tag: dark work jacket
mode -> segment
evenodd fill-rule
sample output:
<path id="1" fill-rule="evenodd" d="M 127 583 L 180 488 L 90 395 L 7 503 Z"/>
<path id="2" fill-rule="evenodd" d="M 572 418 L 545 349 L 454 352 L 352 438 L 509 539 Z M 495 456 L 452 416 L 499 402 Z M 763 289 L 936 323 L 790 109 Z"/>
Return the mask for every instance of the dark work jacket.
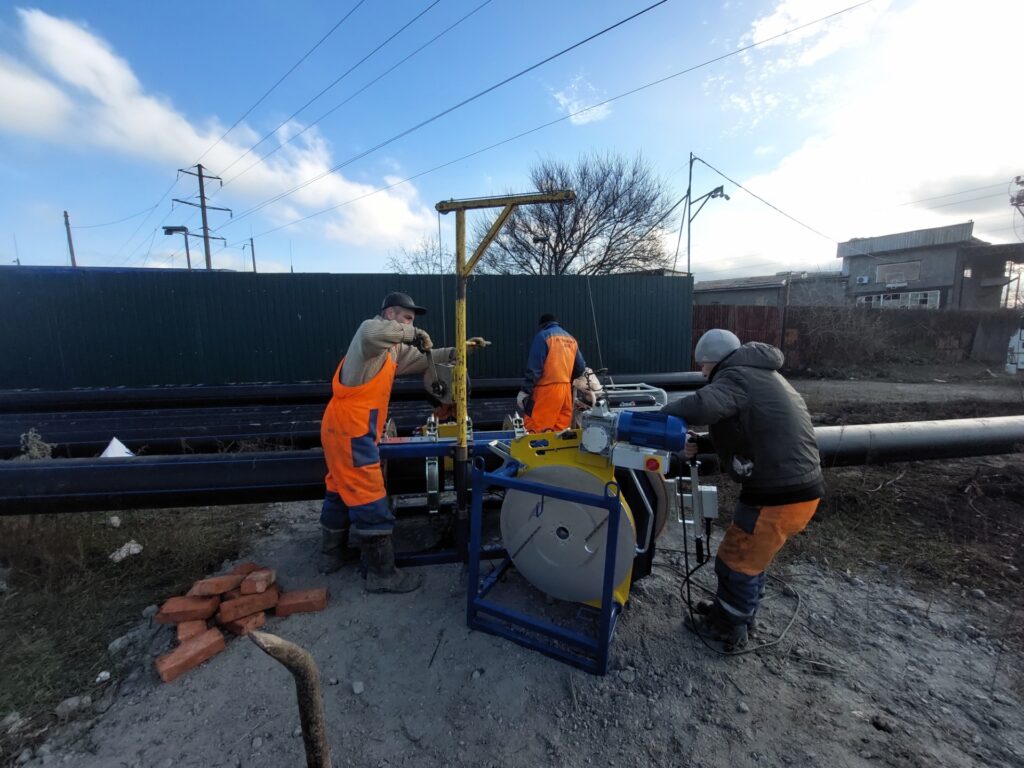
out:
<path id="1" fill-rule="evenodd" d="M 666 405 L 663 412 L 682 417 L 689 425 L 708 425 L 711 443 L 723 466 L 742 487 L 740 500 L 751 505 L 779 505 L 820 498 L 825 492 L 814 430 L 804 400 L 778 372 L 785 358 L 777 348 L 758 342 L 750 342 L 731 353 L 712 370 L 707 384 L 692 395 Z"/>

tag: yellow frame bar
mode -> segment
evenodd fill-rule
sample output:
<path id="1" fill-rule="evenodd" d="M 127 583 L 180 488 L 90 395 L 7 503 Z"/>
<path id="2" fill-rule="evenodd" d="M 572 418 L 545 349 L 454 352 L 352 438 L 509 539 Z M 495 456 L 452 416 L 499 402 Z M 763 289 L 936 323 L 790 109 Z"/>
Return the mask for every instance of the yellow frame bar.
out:
<path id="1" fill-rule="evenodd" d="M 456 267 L 457 285 L 455 315 L 455 340 L 456 358 L 452 384 L 458 430 L 455 455 L 456 461 L 468 461 L 468 442 L 467 427 L 468 405 L 467 389 L 466 306 L 466 289 L 469 276 L 517 205 L 572 202 L 576 193 L 572 190 L 558 190 L 548 193 L 532 193 L 495 197 L 486 197 L 443 201 L 436 204 L 435 209 L 441 213 L 456 212 Z M 466 257 L 465 230 L 465 211 L 493 207 L 504 207 L 467 263 Z"/>

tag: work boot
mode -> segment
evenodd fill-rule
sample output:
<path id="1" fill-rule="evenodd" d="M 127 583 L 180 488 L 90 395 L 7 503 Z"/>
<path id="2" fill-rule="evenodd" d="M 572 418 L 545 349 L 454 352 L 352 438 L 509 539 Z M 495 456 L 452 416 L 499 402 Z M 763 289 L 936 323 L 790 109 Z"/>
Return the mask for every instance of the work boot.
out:
<path id="1" fill-rule="evenodd" d="M 722 610 L 715 602 L 706 613 L 697 613 L 691 618 L 689 614 L 684 615 L 684 624 L 693 632 L 703 638 L 722 642 L 725 652 L 729 653 L 737 651 L 745 647 L 748 641 L 748 628 L 746 624 L 733 624 L 726 619 Z"/>
<path id="2" fill-rule="evenodd" d="M 365 590 L 372 593 L 403 593 L 415 591 L 422 585 L 423 579 L 421 574 L 398 570 L 394 562 L 394 546 L 392 536 L 389 534 L 360 538 L 360 548 L 366 560 L 367 570 Z"/>
<path id="3" fill-rule="evenodd" d="M 348 538 L 348 528 L 337 530 L 321 525 L 322 535 L 321 553 L 319 565 L 320 572 L 326 574 L 334 573 L 346 564 L 357 561 L 359 557 L 358 551 L 349 547 Z"/>

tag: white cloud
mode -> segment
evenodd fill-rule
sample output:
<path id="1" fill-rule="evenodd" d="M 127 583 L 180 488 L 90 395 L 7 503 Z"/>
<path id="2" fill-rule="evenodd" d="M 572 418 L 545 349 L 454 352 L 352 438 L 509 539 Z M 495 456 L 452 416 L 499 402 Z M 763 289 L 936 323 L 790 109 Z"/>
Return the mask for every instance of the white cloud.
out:
<path id="1" fill-rule="evenodd" d="M 760 43 L 757 48 L 744 51 L 737 59 L 738 73 L 732 77 L 722 74 L 707 77 L 704 81 L 704 92 L 721 94 L 723 110 L 741 113 L 732 132 L 750 131 L 771 115 L 781 113 L 804 119 L 813 116 L 820 105 L 831 97 L 838 85 L 834 77 L 821 71 L 821 63 L 841 51 L 858 50 L 868 42 L 890 0 L 876 0 L 868 5 L 779 37 L 783 33 L 820 19 L 830 11 L 840 10 L 844 6 L 824 7 L 819 0 L 781 0 L 770 14 L 756 19 L 735 44 L 724 44 L 726 48 Z M 804 83 L 807 71 L 814 71 L 815 79 Z"/>
<path id="2" fill-rule="evenodd" d="M 32 135 L 55 135 L 65 127 L 72 112 L 72 102 L 60 90 L 45 79 L 5 57 L 0 57 L 0 93 L 4 94 L 0 102 L 0 127 L 14 132 Z"/>
<path id="3" fill-rule="evenodd" d="M 982 191 L 905 206 L 905 202 L 1002 182 L 1024 171 L 1019 133 L 1020 117 L 1018 90 L 1004 52 L 1016 49 L 1018 30 L 1024 26 L 1024 4 L 1007 4 L 990 0 L 967 5 L 919 0 L 898 13 L 892 12 L 876 30 L 876 45 L 851 61 L 842 81 L 847 84 L 796 149 L 780 159 L 773 169 L 741 182 L 785 211 L 839 241 L 975 220 L 975 236 L 995 242 L 1012 240 L 1006 194 L 994 187 L 991 198 L 971 200 L 986 193 Z M 729 276 L 721 270 L 754 274 L 818 265 L 839 267 L 834 244 L 811 233 L 727 184 L 732 202 L 712 201 L 694 224 L 693 268 L 699 279 Z M 697 193 L 722 182 L 714 173 L 702 168 L 694 183 Z M 730 158 L 707 158 L 730 175 Z"/>
<path id="4" fill-rule="evenodd" d="M 581 75 L 573 78 L 565 88 L 552 94 L 560 110 L 572 116 L 569 121 L 575 125 L 581 125 L 602 120 L 608 117 L 611 113 L 611 104 L 604 104 L 574 115 L 589 105 L 602 101 L 604 95 L 598 92 L 594 86 Z"/>
<path id="5" fill-rule="evenodd" d="M 15 131 L 76 146 L 92 146 L 136 157 L 174 169 L 193 162 L 219 138 L 225 127 L 216 119 L 199 128 L 168 100 L 146 92 L 127 61 L 117 55 L 106 42 L 81 25 L 37 10 L 19 10 L 25 46 L 34 59 L 22 63 L 0 58 L 0 90 L 5 94 L 0 109 L 0 130 Z M 413 241 L 433 224 L 432 211 L 417 199 L 415 188 L 405 186 L 374 195 L 313 221 L 333 238 L 352 245 L 371 246 L 376 250 Z M 337 162 L 322 135 L 314 128 L 235 180 L 217 199 L 217 204 L 242 207 L 273 196 L 327 172 Z M 375 187 L 332 173 L 261 212 L 277 224 L 369 194 Z M 259 135 L 251 127 L 242 125 L 206 155 L 203 162 L 213 173 L 232 164 Z M 227 181 L 247 168 L 259 155 L 252 154 L 224 174 Z M 278 132 L 282 142 L 302 128 L 301 124 L 291 123 Z"/>
<path id="6" fill-rule="evenodd" d="M 861 43 L 878 18 L 888 9 L 891 0 L 875 0 L 869 4 L 765 43 L 763 50 L 768 48 L 781 49 L 782 53 L 774 60 L 774 66 L 780 69 L 810 66 L 841 50 Z M 771 13 L 754 21 L 749 32 L 740 40 L 744 44 L 763 41 L 821 18 L 829 12 L 842 10 L 847 4 L 827 8 L 818 0 L 782 0 Z"/>

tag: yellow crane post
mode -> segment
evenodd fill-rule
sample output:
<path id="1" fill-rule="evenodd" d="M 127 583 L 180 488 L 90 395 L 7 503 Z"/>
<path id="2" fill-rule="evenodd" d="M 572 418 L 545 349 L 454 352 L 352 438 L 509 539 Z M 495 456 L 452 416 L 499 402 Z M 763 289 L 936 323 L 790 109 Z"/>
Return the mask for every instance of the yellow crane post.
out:
<path id="1" fill-rule="evenodd" d="M 468 446 L 467 431 L 468 400 L 467 396 L 466 335 L 466 291 L 469 276 L 514 209 L 520 205 L 572 202 L 576 197 L 573 189 L 548 192 L 442 201 L 436 204 L 436 211 L 445 214 L 455 211 L 456 217 L 456 269 L 457 285 L 455 315 L 455 332 L 456 360 L 452 383 L 458 431 L 455 455 L 455 477 L 459 521 L 467 518 L 468 501 L 467 496 Z M 502 210 L 476 249 L 471 259 L 466 262 L 465 215 L 466 210 L 502 207 Z"/>

